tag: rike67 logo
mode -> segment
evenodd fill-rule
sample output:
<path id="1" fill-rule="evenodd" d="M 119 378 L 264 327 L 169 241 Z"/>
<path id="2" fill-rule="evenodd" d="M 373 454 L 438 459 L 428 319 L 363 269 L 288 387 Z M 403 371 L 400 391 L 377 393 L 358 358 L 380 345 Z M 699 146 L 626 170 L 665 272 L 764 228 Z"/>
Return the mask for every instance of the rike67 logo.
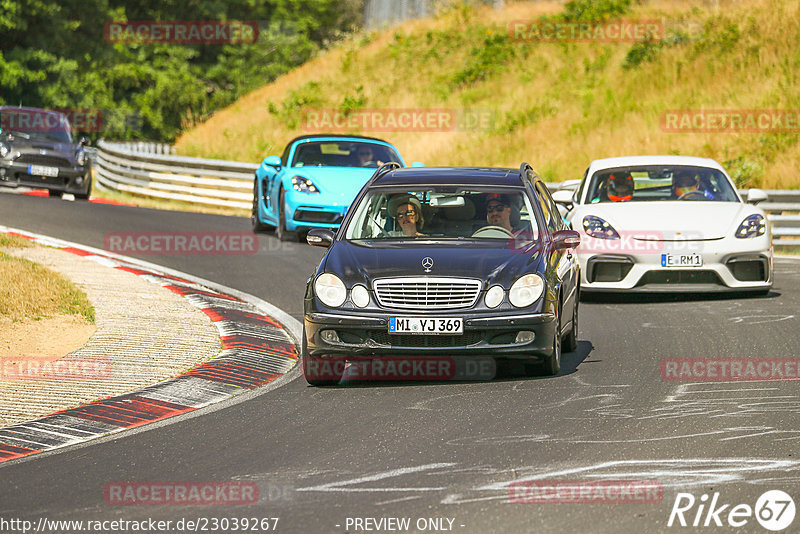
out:
<path id="1" fill-rule="evenodd" d="M 753 518 L 764 528 L 771 531 L 782 531 L 792 524 L 795 517 L 795 504 L 791 496 L 780 490 L 771 490 L 762 494 L 757 500 L 753 508 L 748 504 L 733 505 L 720 503 L 720 492 L 715 492 L 709 501 L 709 495 L 703 494 L 698 500 L 692 493 L 678 493 L 672 508 L 668 521 L 667 526 L 717 527 L 728 526 L 736 528 L 741 528 L 748 524 Z"/>

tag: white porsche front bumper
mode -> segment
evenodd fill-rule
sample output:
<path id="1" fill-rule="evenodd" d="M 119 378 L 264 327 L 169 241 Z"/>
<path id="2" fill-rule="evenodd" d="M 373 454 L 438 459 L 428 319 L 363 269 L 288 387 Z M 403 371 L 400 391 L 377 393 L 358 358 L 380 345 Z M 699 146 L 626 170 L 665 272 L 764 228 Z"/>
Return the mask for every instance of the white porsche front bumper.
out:
<path id="1" fill-rule="evenodd" d="M 582 242 L 577 251 L 582 274 L 581 291 L 701 292 L 734 291 L 766 291 L 773 285 L 773 255 L 770 232 L 765 235 L 748 239 L 738 239 L 734 236 L 712 240 L 654 241 L 629 240 L 626 244 L 620 240 L 601 240 L 582 234 Z M 671 255 L 673 260 L 687 259 L 687 266 L 667 266 L 665 255 Z M 701 265 L 688 266 L 689 261 L 697 262 L 697 256 L 701 257 Z"/>

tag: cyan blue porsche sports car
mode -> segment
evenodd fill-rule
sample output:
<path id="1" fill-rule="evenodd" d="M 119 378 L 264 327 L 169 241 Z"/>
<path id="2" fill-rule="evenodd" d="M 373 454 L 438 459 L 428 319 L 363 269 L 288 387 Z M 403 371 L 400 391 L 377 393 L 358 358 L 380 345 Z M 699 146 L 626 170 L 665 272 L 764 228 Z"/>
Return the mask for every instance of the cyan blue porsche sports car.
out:
<path id="1" fill-rule="evenodd" d="M 314 228 L 338 229 L 344 215 L 358 193 L 379 166 L 389 162 L 405 163 L 394 146 L 380 139 L 350 135 L 316 134 L 297 137 L 288 143 L 282 156 L 267 156 L 255 173 L 253 205 L 251 219 L 254 232 L 275 230 L 279 239 L 283 241 L 296 240 L 298 235 Z"/>

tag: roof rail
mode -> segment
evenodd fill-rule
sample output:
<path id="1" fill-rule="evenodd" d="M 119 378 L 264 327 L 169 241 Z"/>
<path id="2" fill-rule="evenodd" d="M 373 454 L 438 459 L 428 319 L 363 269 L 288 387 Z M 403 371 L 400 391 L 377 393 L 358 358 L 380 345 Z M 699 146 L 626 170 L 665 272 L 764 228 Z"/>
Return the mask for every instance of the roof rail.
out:
<path id="1" fill-rule="evenodd" d="M 382 165 L 376 170 L 372 176 L 368 181 L 368 183 L 372 183 L 376 179 L 386 173 L 391 171 L 395 169 L 402 168 L 401 164 L 397 162 L 389 162 Z"/>
<path id="2" fill-rule="evenodd" d="M 530 170 L 532 175 L 536 175 L 533 171 L 532 166 L 526 162 L 522 162 L 522 163 L 519 168 L 520 173 L 522 180 L 527 179 L 532 182 L 532 181 L 529 177 L 527 171 Z"/>

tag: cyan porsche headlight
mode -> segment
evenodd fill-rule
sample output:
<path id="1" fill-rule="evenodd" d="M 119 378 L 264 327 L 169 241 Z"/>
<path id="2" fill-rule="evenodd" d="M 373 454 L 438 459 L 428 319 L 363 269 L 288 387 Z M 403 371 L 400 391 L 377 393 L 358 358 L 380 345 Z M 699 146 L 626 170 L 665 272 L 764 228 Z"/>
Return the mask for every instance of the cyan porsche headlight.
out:
<path id="1" fill-rule="evenodd" d="M 599 217 L 591 215 L 587 215 L 583 220 L 583 226 L 585 233 L 591 237 L 602 239 L 619 239 L 620 237 L 616 230 L 606 221 Z"/>
<path id="2" fill-rule="evenodd" d="M 294 176 L 291 180 L 293 187 L 296 191 L 307 193 L 319 193 L 319 191 L 315 184 L 308 178 L 301 176 Z"/>
<path id="3" fill-rule="evenodd" d="M 500 305 L 503 299 L 505 292 L 502 286 L 496 285 L 489 289 L 486 293 L 485 298 L 485 303 L 488 308 L 495 308 Z"/>
<path id="4" fill-rule="evenodd" d="M 759 214 L 754 214 L 745 218 L 739 226 L 735 234 L 735 238 L 753 238 L 759 236 L 764 235 L 766 231 L 766 223 L 764 217 Z"/>
<path id="5" fill-rule="evenodd" d="M 77 165 L 82 167 L 85 165 L 86 161 L 86 155 L 85 151 L 81 148 L 76 153 L 76 161 Z"/>
<path id="6" fill-rule="evenodd" d="M 10 149 L 9 145 L 3 142 L 0 142 L 0 158 L 4 158 L 7 156 L 10 151 Z"/>
<path id="7" fill-rule="evenodd" d="M 329 273 L 324 273 L 315 280 L 314 286 L 315 292 L 318 297 L 326 306 L 333 307 L 339 307 L 345 302 L 347 293 L 346 288 L 341 279 L 334 275 Z"/>
<path id="8" fill-rule="evenodd" d="M 509 292 L 509 301 L 516 307 L 520 308 L 529 306 L 538 300 L 544 291 L 545 284 L 541 276 L 534 274 L 528 274 L 519 278 L 512 286 Z"/>
<path id="9" fill-rule="evenodd" d="M 360 308 L 366 307 L 369 303 L 369 294 L 367 288 L 361 284 L 353 286 L 351 290 L 351 299 L 356 306 Z"/>

